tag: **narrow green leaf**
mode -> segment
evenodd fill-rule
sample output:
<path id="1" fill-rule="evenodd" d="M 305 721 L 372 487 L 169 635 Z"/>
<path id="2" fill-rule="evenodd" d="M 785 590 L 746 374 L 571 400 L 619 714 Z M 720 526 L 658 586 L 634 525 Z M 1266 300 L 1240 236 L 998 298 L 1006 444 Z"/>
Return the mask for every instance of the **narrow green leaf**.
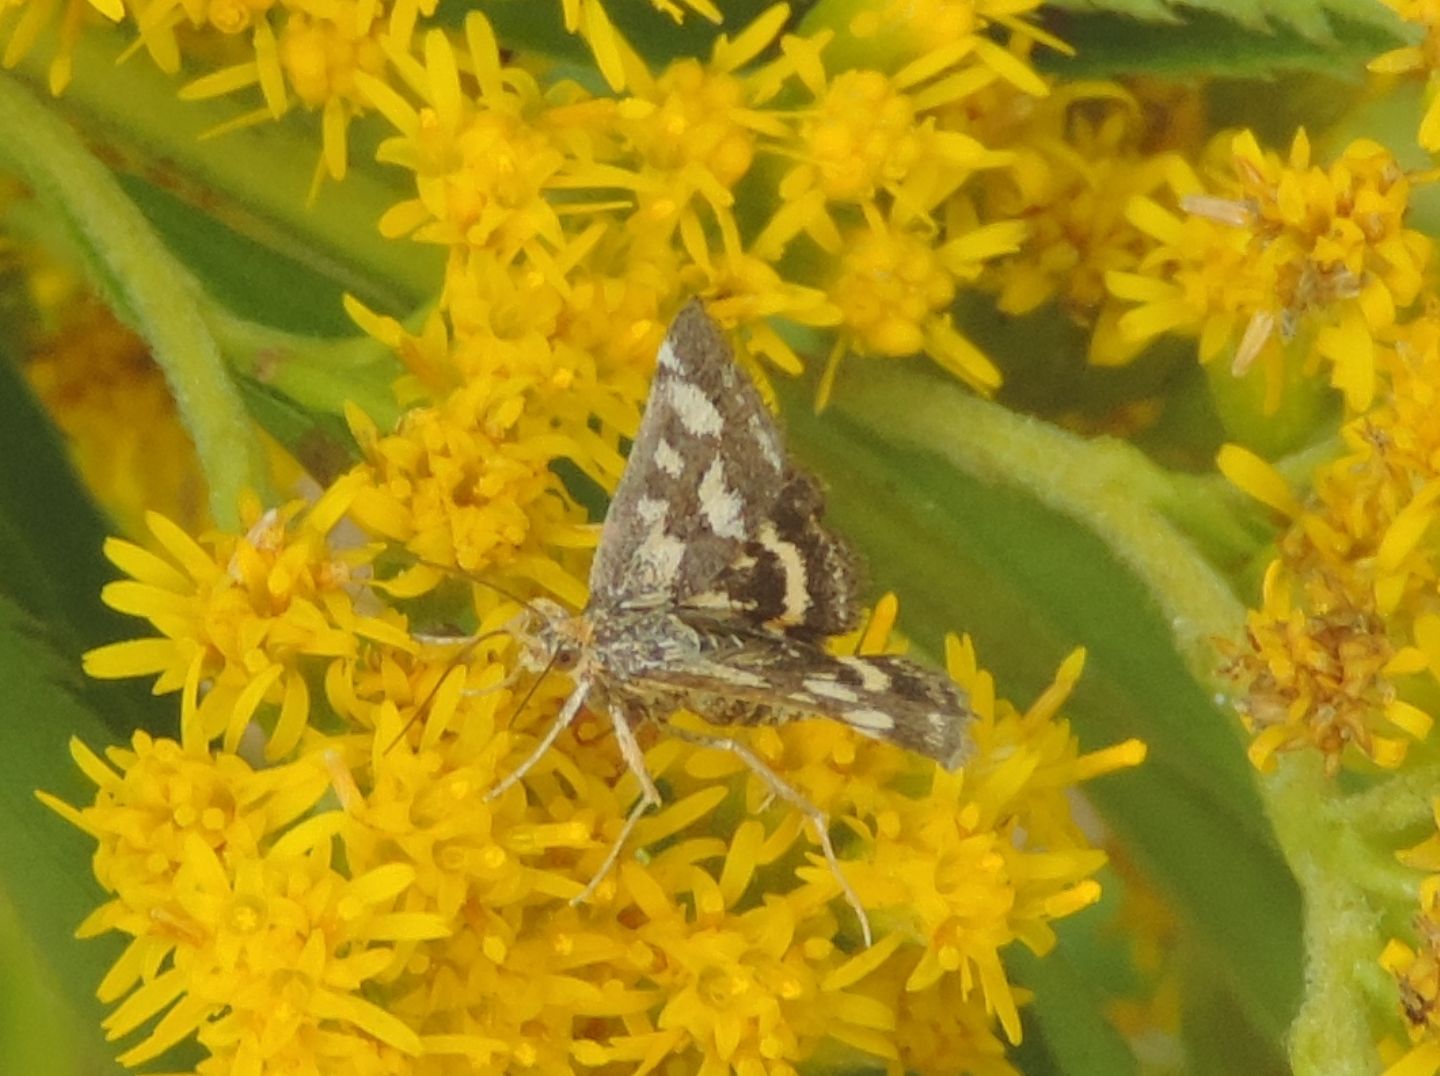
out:
<path id="1" fill-rule="evenodd" d="M 264 473 L 252 429 L 202 314 L 200 289 L 161 243 L 110 173 L 91 155 L 78 136 L 31 95 L 18 81 L 7 75 L 0 78 L 0 159 L 25 179 L 43 205 L 66 223 L 73 246 L 82 256 L 94 282 L 118 314 L 140 331 L 164 371 L 195 445 L 210 487 L 212 514 L 223 525 L 235 525 L 239 493 L 246 488 L 262 488 Z"/>
<path id="2" fill-rule="evenodd" d="M 10 971 L 23 969 L 44 998 L 9 998 L 0 1003 L 0 1021 L 43 1020 L 45 1026 L 28 1028 L 24 1038 L 0 1034 L 0 1072 L 56 1072 L 50 1065 L 37 1069 L 23 1061 L 37 1040 L 64 1041 L 84 1072 L 119 1071 L 100 1030 L 101 1007 L 93 992 L 121 947 L 116 936 L 81 942 L 72 937 L 76 926 L 105 898 L 90 871 L 92 840 L 37 801 L 33 792 L 40 787 L 77 806 L 91 802 L 95 789 L 81 775 L 67 753 L 67 740 L 75 735 L 97 751 L 112 741 L 101 718 L 82 704 L 75 693 L 76 670 L 44 636 L 40 627 L 12 602 L 0 596 L 0 682 L 5 683 L 7 704 L 0 712 L 5 748 L 0 754 L 0 878 L 0 905 L 20 926 L 0 935 L 9 955 L 0 961 Z"/>
<path id="3" fill-rule="evenodd" d="M 136 635 L 137 623 L 104 607 L 99 597 L 102 586 L 117 574 L 100 552 L 110 528 L 72 470 L 61 440 L 0 342 L 0 457 L 15 465 L 0 467 L 0 593 L 46 626 L 57 651 L 71 670 L 79 670 L 81 655 L 89 649 Z M 85 681 L 75 688 L 112 729 L 157 728 L 174 719 L 141 685 L 118 682 Z"/>
<path id="4" fill-rule="evenodd" d="M 1054 1060 L 1055 1070 L 1068 1076 L 1125 1076 L 1139 1071 L 1134 1057 L 1116 1030 L 1104 1020 L 1091 986 L 1070 962 L 1061 948 L 1040 959 L 1021 949 L 1007 961 L 1018 981 L 1035 992 L 1034 1002 L 1026 1014 L 1031 1028 L 1027 1033 L 1043 1037 L 1047 1054 Z"/>
<path id="5" fill-rule="evenodd" d="M 1033 991 L 1034 999 L 1024 1011 L 1027 1038 L 1035 1034 L 1045 1039 L 1046 1053 L 1057 1060 L 1057 1070 L 1069 1076 L 1121 1076 L 1138 1071 L 1136 1060 L 1122 1036 L 1106 1017 L 1105 1008 L 1115 997 L 1115 969 L 1104 964 L 1115 959 L 1114 940 L 1125 936 L 1115 924 L 1117 878 L 1106 877 L 1106 900 L 1057 924 L 1060 940 L 1052 951 L 1039 958 L 1019 944 L 1006 953 L 1006 968 L 1015 981 Z M 1100 930 L 1110 930 L 1109 946 L 1098 937 Z"/>
<path id="6" fill-rule="evenodd" d="M 1290 1069 L 1285 1057 L 1276 1044 L 1256 1037 L 1223 984 L 1214 978 L 1212 964 L 1204 951 L 1192 944 L 1182 944 L 1176 963 L 1182 976 L 1181 1033 L 1188 1071 L 1198 1076 L 1229 1076 L 1238 1072 L 1251 1076 L 1284 1076 Z"/>
<path id="7" fill-rule="evenodd" d="M 1419 36 L 1382 5 L 1365 0 L 1325 8 L 1300 0 L 1299 4 L 1275 5 L 1283 11 L 1246 3 L 1219 12 L 1167 5 L 1166 18 L 1149 21 L 1108 12 L 1098 14 L 1057 12 L 1047 20 L 1047 28 L 1076 49 L 1073 57 L 1043 54 L 1036 57 L 1048 70 L 1067 78 L 1148 74 L 1176 77 L 1238 78 L 1269 77 L 1288 72 L 1309 72 L 1358 83 L 1365 77 L 1365 64 L 1374 57 L 1415 40 Z"/>
<path id="8" fill-rule="evenodd" d="M 73 1022 L 65 1017 L 67 1004 L 33 947 L 25 925 L 0 890 L 0 1071 L 8 1073 L 48 1073 L 57 1076 L 77 1076 L 84 1071 L 83 1051 L 74 1034 Z"/>
<path id="9" fill-rule="evenodd" d="M 348 285 L 356 285 L 363 293 L 373 290 L 351 272 L 339 273 L 310 257 L 301 260 L 290 237 L 278 245 L 261 241 L 258 229 L 247 235 L 226 221 L 191 205 L 168 190 L 137 177 L 120 174 L 118 181 L 177 259 L 199 278 L 207 294 L 235 314 L 292 332 L 325 335 L 342 335 L 356 331 L 343 309 L 342 299 Z M 392 243 L 398 250 L 404 250 L 405 244 Z"/>
<path id="10" fill-rule="evenodd" d="M 337 416 L 310 411 L 284 394 L 251 378 L 243 378 L 240 382 L 250 410 L 258 423 L 285 448 L 318 483 L 327 484 L 358 461 L 358 450 L 345 425 Z"/>

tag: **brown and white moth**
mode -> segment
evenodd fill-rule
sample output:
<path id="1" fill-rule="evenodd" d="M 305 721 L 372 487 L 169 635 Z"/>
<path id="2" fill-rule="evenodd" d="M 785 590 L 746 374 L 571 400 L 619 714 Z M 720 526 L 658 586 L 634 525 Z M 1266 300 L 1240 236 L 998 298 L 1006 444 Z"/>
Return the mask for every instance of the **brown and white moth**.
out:
<path id="1" fill-rule="evenodd" d="M 632 730 L 642 721 L 662 721 L 683 707 L 718 725 L 761 725 L 820 715 L 930 757 L 949 769 L 961 764 L 970 746 L 967 727 L 973 715 L 963 694 L 948 678 L 895 656 L 835 656 L 823 649 L 824 638 L 856 628 L 859 618 L 855 560 L 842 542 L 822 526 L 823 498 L 815 479 L 788 462 L 775 421 L 699 301 L 693 301 L 677 315 L 662 346 L 647 406 L 627 466 L 608 510 L 590 576 L 590 602 L 582 614 L 570 618 L 552 604 L 530 638 L 530 663 L 569 671 L 576 684 L 554 723 L 529 757 L 490 792 L 492 799 L 513 785 L 541 758 L 586 702 L 609 713 L 620 748 L 643 789 L 609 858 L 580 899 L 585 899 L 608 870 L 641 813 L 661 801 Z M 669 727 L 671 732 L 693 742 L 735 753 L 766 781 L 773 793 L 802 810 L 815 826 L 818 841 L 870 944 L 869 923 L 833 852 L 826 817 L 738 740 Z"/>

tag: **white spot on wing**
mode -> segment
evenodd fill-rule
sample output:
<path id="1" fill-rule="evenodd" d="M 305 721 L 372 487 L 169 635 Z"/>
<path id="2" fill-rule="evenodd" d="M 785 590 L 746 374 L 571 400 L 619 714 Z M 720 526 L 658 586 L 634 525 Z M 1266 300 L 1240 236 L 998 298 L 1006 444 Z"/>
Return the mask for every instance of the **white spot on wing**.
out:
<path id="1" fill-rule="evenodd" d="M 635 571 L 644 578 L 644 587 L 666 591 L 670 589 L 686 550 L 686 544 L 680 539 L 668 533 L 669 504 L 663 498 L 643 496 L 635 500 L 634 515 L 646 530 L 634 553 Z"/>
<path id="2" fill-rule="evenodd" d="M 731 610 L 747 610 L 754 609 L 755 601 L 739 600 L 726 592 L 715 590 L 707 590 L 687 597 L 684 601 L 684 606 L 698 609 Z"/>
<path id="3" fill-rule="evenodd" d="M 663 499 L 645 496 L 638 499 L 635 503 L 635 514 L 638 519 L 653 530 L 666 519 L 668 506 Z"/>
<path id="4" fill-rule="evenodd" d="M 677 450 L 663 439 L 657 442 L 654 452 L 654 460 L 659 469 L 672 478 L 678 478 L 684 471 L 684 459 Z"/>
<path id="5" fill-rule="evenodd" d="M 657 355 L 657 362 L 660 367 L 675 370 L 679 368 L 678 357 L 670 340 L 666 338 L 662 343 Z"/>
<path id="6" fill-rule="evenodd" d="M 878 710 L 866 708 L 862 709 L 845 711 L 842 716 L 847 723 L 862 731 L 871 732 L 888 732 L 894 728 L 894 721 L 890 715 Z"/>
<path id="7" fill-rule="evenodd" d="M 745 670 L 721 663 L 707 662 L 700 667 L 710 678 L 725 683 L 751 687 L 762 687 L 766 685 L 764 678 Z"/>
<path id="8" fill-rule="evenodd" d="M 685 429 L 693 435 L 701 437 L 717 437 L 723 429 L 723 418 L 717 407 L 697 385 L 676 377 L 665 380 L 663 389 L 669 398 L 669 402 Z"/>
<path id="9" fill-rule="evenodd" d="M 652 532 L 638 550 L 636 556 L 641 569 L 653 585 L 669 587 L 673 580 L 686 551 L 686 546 L 684 542 L 670 535 L 662 533 L 657 529 Z"/>
<path id="10" fill-rule="evenodd" d="M 810 678 L 803 681 L 804 687 L 815 695 L 844 702 L 859 702 L 859 695 L 852 689 L 834 681 L 821 678 Z"/>
<path id="11" fill-rule="evenodd" d="M 703 477 L 698 490 L 701 508 L 712 531 L 722 538 L 740 539 L 745 536 L 742 519 L 743 504 L 740 497 L 727 483 L 722 462 L 718 457 L 711 464 Z"/>
<path id="12" fill-rule="evenodd" d="M 842 657 L 840 661 L 860 675 L 862 687 L 867 691 L 873 693 L 879 693 L 889 690 L 891 686 L 891 677 L 881 669 L 872 663 L 862 658 Z"/>

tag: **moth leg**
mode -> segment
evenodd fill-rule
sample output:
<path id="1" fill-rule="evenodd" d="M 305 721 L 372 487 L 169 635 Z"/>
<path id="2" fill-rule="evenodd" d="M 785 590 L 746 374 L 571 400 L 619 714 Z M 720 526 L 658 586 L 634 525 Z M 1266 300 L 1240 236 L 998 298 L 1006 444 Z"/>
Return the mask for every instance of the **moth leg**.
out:
<path id="1" fill-rule="evenodd" d="M 513 771 L 502 779 L 483 796 L 486 802 L 493 801 L 522 779 L 539 761 L 552 746 L 564 730 L 574 721 L 592 686 L 590 680 L 582 680 L 576 686 L 564 704 L 555 720 L 530 755 Z"/>
<path id="2" fill-rule="evenodd" d="M 821 849 L 845 899 L 857 915 L 866 948 L 871 947 L 873 940 L 868 916 L 855 891 L 843 873 L 828 833 L 828 815 L 773 771 L 748 745 L 729 737 L 718 737 L 670 725 L 668 731 L 682 740 L 700 746 L 726 751 L 740 758 L 767 786 L 770 799 L 781 798 L 802 812 L 814 826 Z"/>
<path id="3" fill-rule="evenodd" d="M 616 705 L 612 718 L 612 725 L 622 756 L 631 772 L 635 774 L 641 789 L 641 801 L 650 806 L 658 806 L 661 801 L 660 795 L 645 765 L 643 756 L 631 724 L 639 719 L 638 714 Z"/>
<path id="4" fill-rule="evenodd" d="M 601 882 L 615 865 L 629 837 L 642 815 L 654 804 L 643 793 L 633 805 L 619 834 L 609 849 L 603 862 L 582 891 L 569 901 L 572 906 L 578 905 L 587 901 L 591 898 Z"/>
<path id="5" fill-rule="evenodd" d="M 628 767 L 640 784 L 641 794 L 631 809 L 621 830 L 602 863 L 580 894 L 570 900 L 574 906 L 588 900 L 617 861 L 623 848 L 639 820 L 647 810 L 661 803 L 660 795 L 645 765 L 643 755 L 633 731 L 632 722 L 640 719 L 640 715 L 616 703 L 612 712 L 612 725 L 620 751 Z"/>

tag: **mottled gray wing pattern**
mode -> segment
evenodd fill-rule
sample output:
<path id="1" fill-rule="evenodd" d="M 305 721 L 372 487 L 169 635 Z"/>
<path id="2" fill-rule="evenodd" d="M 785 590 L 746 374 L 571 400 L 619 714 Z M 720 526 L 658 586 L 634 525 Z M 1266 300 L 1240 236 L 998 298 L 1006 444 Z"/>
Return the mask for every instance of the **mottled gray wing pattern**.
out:
<path id="1" fill-rule="evenodd" d="M 762 725 L 810 716 L 826 717 L 925 756 L 952 770 L 963 764 L 974 748 L 967 729 L 975 716 L 965 692 L 946 676 L 894 655 L 836 656 L 799 638 L 729 634 L 727 625 L 686 618 L 688 626 L 696 630 L 703 641 L 701 652 L 691 660 L 658 664 L 634 676 L 625 687 L 671 707 L 691 709 L 714 724 Z"/>
<path id="2" fill-rule="evenodd" d="M 736 363 L 722 334 L 697 299 L 686 306 L 675 319 L 660 350 L 648 403 L 625 470 L 607 514 L 590 578 L 591 609 L 606 612 L 647 607 L 692 608 L 721 619 L 733 618 L 816 637 L 848 630 L 857 618 L 854 561 L 842 543 L 820 524 L 824 500 L 814 479 L 788 465 L 779 430 L 753 385 Z"/>

